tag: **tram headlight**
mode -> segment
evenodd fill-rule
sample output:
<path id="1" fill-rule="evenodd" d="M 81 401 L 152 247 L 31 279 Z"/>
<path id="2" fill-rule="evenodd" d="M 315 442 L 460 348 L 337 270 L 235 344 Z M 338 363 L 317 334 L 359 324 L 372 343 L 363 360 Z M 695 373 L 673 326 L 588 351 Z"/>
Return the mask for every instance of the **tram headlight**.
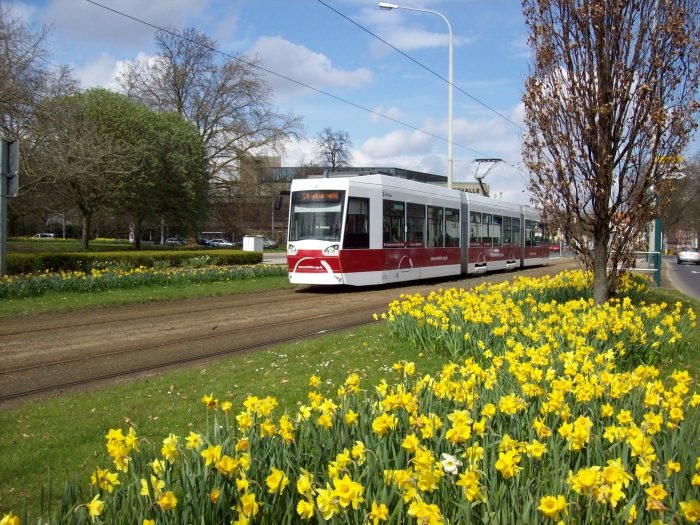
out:
<path id="1" fill-rule="evenodd" d="M 288 244 L 288 246 L 287 251 L 289 255 L 296 255 L 298 250 L 297 249 L 293 244 Z"/>
<path id="2" fill-rule="evenodd" d="M 338 254 L 339 246 L 339 244 L 328 245 L 323 251 L 323 254 L 329 256 L 334 256 Z"/>

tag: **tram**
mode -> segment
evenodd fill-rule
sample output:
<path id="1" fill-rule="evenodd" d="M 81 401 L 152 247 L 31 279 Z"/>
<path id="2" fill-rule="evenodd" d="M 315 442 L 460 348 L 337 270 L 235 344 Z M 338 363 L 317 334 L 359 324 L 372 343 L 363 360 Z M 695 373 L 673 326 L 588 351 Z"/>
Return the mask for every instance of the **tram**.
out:
<path id="1" fill-rule="evenodd" d="M 296 180 L 291 184 L 287 257 L 290 283 L 312 285 L 341 285 L 364 286 L 519 268 L 547 264 L 549 253 L 545 228 L 538 210 L 531 207 L 502 201 L 439 186 L 380 174 Z"/>

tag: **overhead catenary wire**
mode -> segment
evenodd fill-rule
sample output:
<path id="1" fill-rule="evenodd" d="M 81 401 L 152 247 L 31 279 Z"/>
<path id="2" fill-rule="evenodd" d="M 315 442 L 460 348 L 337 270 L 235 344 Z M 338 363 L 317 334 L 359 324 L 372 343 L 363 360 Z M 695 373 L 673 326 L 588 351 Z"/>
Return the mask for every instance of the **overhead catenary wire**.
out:
<path id="1" fill-rule="evenodd" d="M 434 70 L 419 61 L 393 45 L 381 37 L 327 3 L 323 0 L 316 0 L 321 4 L 364 31 L 427 71 L 439 79 L 450 85 L 454 88 L 496 115 L 524 132 L 527 132 L 522 126 L 502 114 L 490 106 L 469 93 L 456 84 L 452 83 Z M 502 159 L 503 163 L 522 173 L 522 168 L 518 165 Z M 454 142 L 452 144 L 465 148 L 465 147 Z M 473 149 L 467 148 L 474 151 Z"/>
<path id="2" fill-rule="evenodd" d="M 251 67 L 295 84 L 366 112 L 395 123 L 444 142 L 449 142 L 446 138 L 415 126 L 362 105 L 283 74 L 270 69 L 214 47 L 198 42 L 192 40 L 179 34 L 174 31 L 105 5 L 93 0 L 84 0 L 87 2 L 101 8 L 144 25 L 201 46 L 221 55 Z M 463 149 L 477 154 L 483 156 L 484 153 L 475 149 L 452 141 L 453 145 Z"/>
<path id="3" fill-rule="evenodd" d="M 441 75 L 432 69 L 406 53 L 393 45 L 378 35 L 330 5 L 323 0 L 316 0 L 321 4 L 364 31 L 383 43 L 417 65 L 429 72 L 436 77 L 450 85 L 455 89 L 459 91 L 483 107 L 522 131 L 526 130 L 520 125 L 469 93 L 456 84 L 452 83 Z"/>

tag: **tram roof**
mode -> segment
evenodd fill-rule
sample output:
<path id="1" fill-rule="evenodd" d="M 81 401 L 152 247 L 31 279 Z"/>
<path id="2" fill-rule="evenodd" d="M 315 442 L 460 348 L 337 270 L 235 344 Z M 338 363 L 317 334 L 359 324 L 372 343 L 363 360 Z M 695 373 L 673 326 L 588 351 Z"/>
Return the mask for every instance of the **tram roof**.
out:
<path id="1" fill-rule="evenodd" d="M 440 184 L 433 184 L 399 177 L 379 172 L 343 172 L 333 172 L 337 175 L 330 177 L 318 177 L 299 179 L 295 179 L 293 183 L 305 186 L 316 184 L 326 188 L 336 185 L 350 185 L 353 181 L 375 185 L 392 186 L 419 192 L 424 191 L 429 187 L 431 193 L 445 197 L 457 198 L 472 205 L 479 205 L 495 210 L 507 210 L 516 211 L 521 210 L 528 215 L 538 216 L 539 211 L 527 205 L 523 205 L 489 197 L 448 188 Z"/>

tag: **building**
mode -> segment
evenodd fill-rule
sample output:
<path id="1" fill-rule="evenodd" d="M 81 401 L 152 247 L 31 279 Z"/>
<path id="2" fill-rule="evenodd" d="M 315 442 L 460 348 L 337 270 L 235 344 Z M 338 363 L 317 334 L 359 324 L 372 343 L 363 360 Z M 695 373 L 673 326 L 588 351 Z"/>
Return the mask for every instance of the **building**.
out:
<path id="1" fill-rule="evenodd" d="M 482 195 L 483 193 L 481 188 L 478 182 L 453 182 L 453 188 L 468 193 L 477 194 Z M 486 193 L 486 196 L 490 196 L 490 188 L 488 184 L 483 184 L 484 189 Z"/>
<path id="2" fill-rule="evenodd" d="M 206 225 L 211 230 L 231 232 L 229 236 L 235 241 L 244 235 L 264 235 L 280 242 L 285 242 L 288 218 L 289 195 L 292 180 L 303 178 L 338 177 L 379 173 L 410 180 L 446 186 L 448 180 L 445 176 L 392 167 L 344 167 L 334 171 L 318 166 L 282 167 L 280 157 L 250 157 L 241 161 L 239 179 L 231 183 L 228 189 L 228 196 L 219 200 L 215 206 L 213 221 Z M 456 183 L 454 188 L 480 194 L 478 183 Z"/>

